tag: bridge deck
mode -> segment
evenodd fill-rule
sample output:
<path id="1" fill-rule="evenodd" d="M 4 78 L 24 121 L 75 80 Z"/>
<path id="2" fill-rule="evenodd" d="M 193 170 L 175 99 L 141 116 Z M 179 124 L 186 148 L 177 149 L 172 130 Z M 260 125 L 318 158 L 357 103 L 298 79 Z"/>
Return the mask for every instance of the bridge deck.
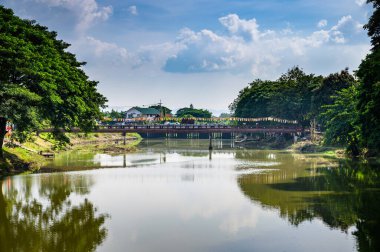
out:
<path id="1" fill-rule="evenodd" d="M 91 132 L 104 133 L 149 133 L 153 134 L 180 133 L 295 133 L 302 132 L 302 127 L 242 127 L 220 126 L 198 125 L 153 125 L 151 126 L 100 126 Z M 70 131 L 75 132 L 81 132 L 80 128 L 74 128 Z M 45 130 L 41 130 L 38 132 L 51 132 L 53 129 L 46 129 Z"/>

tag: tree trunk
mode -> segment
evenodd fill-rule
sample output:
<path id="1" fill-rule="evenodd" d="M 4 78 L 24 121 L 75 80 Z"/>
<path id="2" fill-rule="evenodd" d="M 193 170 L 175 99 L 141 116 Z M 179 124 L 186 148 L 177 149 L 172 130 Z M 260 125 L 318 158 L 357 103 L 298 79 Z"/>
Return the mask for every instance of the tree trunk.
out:
<path id="1" fill-rule="evenodd" d="M 349 152 L 353 158 L 356 158 L 360 156 L 360 153 L 359 142 L 356 138 L 354 139 L 349 143 L 348 147 L 347 147 Z"/>
<path id="2" fill-rule="evenodd" d="M 6 130 L 6 122 L 7 122 L 6 118 L 2 117 L 0 117 L 0 159 L 4 159 L 3 151 L 2 147 L 3 149 L 3 145 L 5 134 L 7 133 Z"/>

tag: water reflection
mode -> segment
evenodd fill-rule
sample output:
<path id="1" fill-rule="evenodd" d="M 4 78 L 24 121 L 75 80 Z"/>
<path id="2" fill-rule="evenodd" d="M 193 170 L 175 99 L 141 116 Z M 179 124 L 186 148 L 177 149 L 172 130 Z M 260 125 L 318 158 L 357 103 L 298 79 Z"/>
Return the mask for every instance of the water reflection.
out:
<path id="1" fill-rule="evenodd" d="M 0 251 L 95 251 L 97 247 L 103 242 L 107 235 L 107 231 L 104 225 L 107 215 L 103 214 L 98 214 L 97 210 L 93 204 L 83 196 L 88 193 L 92 183 L 91 177 L 85 176 L 73 176 L 62 174 L 54 174 L 54 175 L 7 178 L 6 180 L 0 182 L 2 190 L 0 190 Z"/>
<path id="2" fill-rule="evenodd" d="M 72 173 L 20 177 L 14 180 L 11 187 L 3 184 L 3 201 L 0 205 L 5 211 L 9 226 L 16 222 L 16 230 L 21 229 L 24 212 L 38 212 L 29 218 L 38 223 L 40 219 L 49 218 L 48 222 L 30 233 L 35 236 L 46 233 L 46 244 L 60 243 L 68 247 L 63 240 L 65 235 L 89 229 L 94 233 L 83 239 L 90 241 L 86 248 L 70 247 L 71 251 L 97 250 L 102 251 L 125 251 L 127 247 L 132 251 L 329 251 L 380 251 L 379 244 L 379 171 L 367 164 L 340 163 L 314 155 L 300 155 L 276 151 L 262 151 L 239 149 L 231 149 L 230 144 L 221 144 L 212 151 L 208 151 L 208 141 L 191 140 L 149 141 L 142 144 L 140 152 L 113 155 L 101 153 L 69 153 L 59 156 L 51 164 L 54 168 L 67 170 L 97 168 L 114 168 Z M 21 235 L 16 236 L 7 229 L 1 229 L 1 244 L 12 235 L 18 239 Z M 112 220 L 106 222 L 106 215 L 97 214 L 94 204 L 112 215 Z M 73 243 L 80 243 L 78 236 L 71 238 Z M 33 206 L 35 200 L 41 208 Z M 106 240 L 106 228 L 110 231 Z M 54 225 L 49 222 L 64 223 Z M 2 244 L 1 251 L 7 247 Z"/>
<path id="3" fill-rule="evenodd" d="M 248 197 L 256 202 L 260 202 L 263 206 L 280 210 L 280 215 L 292 224 L 296 226 L 306 221 L 310 221 L 316 218 L 320 219 L 331 228 L 336 228 L 346 232 L 350 231 L 355 226 L 353 234 L 357 239 L 357 247 L 358 251 L 380 251 L 380 171 L 378 167 L 367 164 L 359 163 L 341 162 L 337 168 L 319 168 L 312 175 L 301 177 L 297 176 L 291 180 L 283 176 L 279 173 L 270 175 L 263 174 L 259 176 L 245 175 L 239 178 L 238 182 L 242 190 Z M 269 179 L 266 176 L 277 177 Z"/>

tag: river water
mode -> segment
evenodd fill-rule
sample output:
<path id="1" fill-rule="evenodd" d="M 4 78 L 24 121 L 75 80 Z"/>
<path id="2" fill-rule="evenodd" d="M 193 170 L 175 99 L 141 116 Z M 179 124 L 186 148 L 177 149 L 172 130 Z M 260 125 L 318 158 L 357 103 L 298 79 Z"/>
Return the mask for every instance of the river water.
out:
<path id="1" fill-rule="evenodd" d="M 64 172 L 45 173 L 15 176 L 1 181 L 0 208 L 0 251 L 184 251 L 354 251 L 380 251 L 380 174 L 378 166 L 365 163 L 340 162 L 322 156 L 294 154 L 288 152 L 239 149 L 228 141 L 214 142 L 214 151 L 208 152 L 208 142 L 203 140 L 152 140 L 141 142 L 140 152 L 114 155 L 100 153 L 70 152 L 59 155 L 47 165 L 53 170 Z"/>

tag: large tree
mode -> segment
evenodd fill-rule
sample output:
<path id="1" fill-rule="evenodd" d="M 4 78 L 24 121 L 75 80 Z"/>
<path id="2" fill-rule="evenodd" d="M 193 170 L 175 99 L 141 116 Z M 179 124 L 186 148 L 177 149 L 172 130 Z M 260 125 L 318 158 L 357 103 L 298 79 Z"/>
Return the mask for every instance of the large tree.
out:
<path id="1" fill-rule="evenodd" d="M 181 109 L 177 110 L 176 115 L 178 117 L 188 117 L 205 118 L 211 118 L 212 114 L 211 112 L 205 109 L 198 109 L 194 108 L 192 104 L 188 107 L 180 108 Z"/>
<path id="2" fill-rule="evenodd" d="M 3 157 L 2 148 L 5 131 L 6 121 L 12 122 L 16 126 L 18 139 L 23 141 L 29 132 L 43 126 L 54 127 L 56 136 L 60 136 L 59 132 L 60 128 L 80 127 L 85 130 L 91 129 L 95 123 L 95 119 L 100 117 L 100 107 L 104 106 L 106 99 L 96 89 L 98 82 L 90 80 L 82 69 L 84 62 L 78 62 L 74 54 L 67 51 L 69 44 L 57 38 L 57 33 L 49 31 L 47 27 L 42 26 L 33 21 L 21 19 L 14 15 L 13 11 L 0 6 L 0 157 Z"/>
<path id="3" fill-rule="evenodd" d="M 120 112 L 113 109 L 110 111 L 103 111 L 102 114 L 104 117 L 115 118 L 125 118 L 126 116 L 126 111 L 120 111 Z"/>
<path id="4" fill-rule="evenodd" d="M 338 91 L 336 95 L 331 97 L 334 103 L 323 106 L 325 112 L 321 114 L 325 121 L 326 130 L 325 139 L 324 141 L 328 144 L 341 145 L 346 147 L 349 154 L 353 156 L 358 156 L 360 152 L 359 142 L 360 138 L 360 127 L 357 122 L 358 114 L 357 108 L 358 94 L 357 85 L 352 85 L 347 88 Z"/>
<path id="5" fill-rule="evenodd" d="M 266 117 L 271 116 L 280 117 L 288 119 L 296 120 L 305 125 L 309 125 L 309 120 L 311 116 L 313 90 L 317 89 L 321 84 L 322 80 L 322 76 L 316 76 L 312 74 L 306 74 L 298 67 L 294 67 L 288 70 L 288 72 L 280 76 L 280 78 L 274 81 L 255 80 L 247 87 L 243 89 L 235 100 L 230 106 L 231 111 L 233 111 L 236 117 Z"/>
<path id="6" fill-rule="evenodd" d="M 320 86 L 314 91 L 313 98 L 313 104 L 314 112 L 317 114 L 324 111 L 323 106 L 326 105 L 330 105 L 334 102 L 334 98 L 331 96 L 336 96 L 339 91 L 343 89 L 349 88 L 351 86 L 355 84 L 356 86 L 356 81 L 354 77 L 349 72 L 347 67 L 339 73 L 335 73 L 331 74 L 324 78 Z"/>
<path id="7" fill-rule="evenodd" d="M 368 149 L 370 155 L 380 155 L 380 115 L 379 111 L 380 105 L 380 0 L 368 0 L 367 3 L 372 3 L 374 8 L 373 13 L 368 22 L 364 27 L 364 28 L 368 30 L 368 34 L 371 38 L 372 46 L 372 50 L 361 63 L 357 72 L 357 76 L 360 78 L 361 84 L 359 91 L 359 101 L 358 105 L 359 113 L 359 122 L 361 126 L 362 142 L 363 147 Z"/>
<path id="8" fill-rule="evenodd" d="M 239 95 L 230 106 L 231 111 L 238 117 L 265 117 L 272 116 L 295 120 L 297 120 L 305 126 L 309 125 L 311 119 L 318 118 L 321 113 L 324 112 L 323 105 L 332 104 L 334 100 L 330 97 L 335 95 L 341 90 L 349 87 L 356 83 L 355 78 L 346 69 L 338 73 L 331 74 L 327 77 L 317 76 L 310 74 L 306 74 L 298 67 L 294 67 L 274 81 L 255 80 L 247 87 L 240 91 Z"/>

